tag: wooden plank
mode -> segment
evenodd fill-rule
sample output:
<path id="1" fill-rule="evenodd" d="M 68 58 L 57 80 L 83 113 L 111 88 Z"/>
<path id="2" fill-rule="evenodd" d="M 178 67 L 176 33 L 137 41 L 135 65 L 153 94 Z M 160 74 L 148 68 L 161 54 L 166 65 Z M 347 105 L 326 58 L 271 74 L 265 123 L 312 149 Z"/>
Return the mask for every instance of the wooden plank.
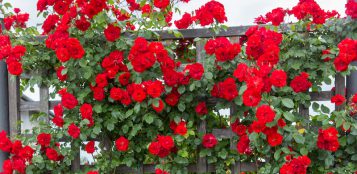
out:
<path id="1" fill-rule="evenodd" d="M 80 148 L 75 146 L 75 144 L 74 140 L 72 140 L 71 145 L 72 152 L 73 151 L 75 152 L 74 157 L 74 158 L 71 163 L 71 168 L 72 172 L 79 171 L 81 167 L 80 164 Z"/>
<path id="2" fill-rule="evenodd" d="M 41 106 L 40 101 L 30 101 L 32 102 L 26 101 L 21 101 L 20 104 L 20 112 L 35 111 L 39 111 L 41 110 Z"/>
<path id="3" fill-rule="evenodd" d="M 345 90 L 346 92 L 345 86 L 346 88 L 345 81 L 345 76 L 344 78 L 341 74 L 337 73 L 339 74 L 336 74 L 335 79 L 335 92 L 336 96 L 338 94 L 345 96 Z M 339 111 L 344 109 L 345 105 L 343 104 L 339 106 L 335 106 L 335 110 Z"/>
<path id="4" fill-rule="evenodd" d="M 46 86 L 41 86 L 40 89 L 40 111 L 48 115 L 49 111 L 49 88 Z"/>
<path id="5" fill-rule="evenodd" d="M 319 92 L 310 92 L 311 101 L 330 101 L 331 98 L 334 94 L 334 92 L 330 91 L 323 91 Z"/>
<path id="6" fill-rule="evenodd" d="M 49 108 L 50 110 L 54 109 L 54 107 L 60 103 L 62 102 L 60 101 L 49 101 Z"/>
<path id="7" fill-rule="evenodd" d="M 21 119 L 19 107 L 20 103 L 20 95 L 19 82 L 19 78 L 11 75 L 9 73 L 8 77 L 8 81 L 9 107 L 9 116 L 10 136 L 13 137 L 19 133 L 22 125 L 18 124 Z"/>
<path id="8" fill-rule="evenodd" d="M 231 129 L 213 129 L 212 133 L 218 138 L 227 139 L 229 139 L 233 137 L 234 135 L 234 134 Z"/>
<path id="9" fill-rule="evenodd" d="M 202 157 L 198 157 L 197 164 L 197 172 L 200 173 L 206 173 L 207 171 L 207 162 L 206 158 Z M 198 128 L 198 132 L 201 134 L 205 134 L 206 132 L 206 120 L 201 120 L 201 122 L 199 124 Z"/>
<path id="10" fill-rule="evenodd" d="M 240 161 L 235 161 L 237 162 L 232 163 L 230 167 L 232 174 L 238 174 L 236 173 L 240 174 L 241 171 L 239 165 L 240 167 L 241 163 Z M 236 145 L 234 141 L 233 140 L 234 134 L 231 130 L 230 132 L 227 132 L 231 134 L 230 137 L 230 149 L 234 151 L 237 151 Z M 236 115 L 237 111 L 237 107 L 234 102 L 231 102 L 230 111 L 230 116 L 232 117 Z M 236 39 L 238 39 L 237 37 Z"/>

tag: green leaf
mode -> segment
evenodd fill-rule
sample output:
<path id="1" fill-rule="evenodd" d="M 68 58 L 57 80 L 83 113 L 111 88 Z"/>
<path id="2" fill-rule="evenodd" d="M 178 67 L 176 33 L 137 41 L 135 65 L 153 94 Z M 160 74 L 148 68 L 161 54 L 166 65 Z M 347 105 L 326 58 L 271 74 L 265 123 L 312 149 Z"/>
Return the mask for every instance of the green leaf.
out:
<path id="1" fill-rule="evenodd" d="M 320 105 L 318 103 L 314 102 L 312 105 L 313 110 L 316 112 L 319 110 Z"/>
<path id="2" fill-rule="evenodd" d="M 354 154 L 351 158 L 351 160 L 356 161 L 357 161 L 357 154 Z"/>
<path id="3" fill-rule="evenodd" d="M 107 125 L 107 130 L 112 131 L 114 130 L 114 124 L 111 122 L 110 121 Z"/>
<path id="4" fill-rule="evenodd" d="M 330 113 L 330 109 L 324 105 L 321 105 L 321 111 L 324 113 L 328 113 L 326 114 Z"/>
<path id="5" fill-rule="evenodd" d="M 293 122 L 295 121 L 295 117 L 292 113 L 288 112 L 284 112 L 283 115 L 286 120 Z"/>
<path id="6" fill-rule="evenodd" d="M 180 86 L 178 89 L 179 94 L 183 94 L 184 93 L 186 89 L 185 90 L 185 86 Z"/>
<path id="7" fill-rule="evenodd" d="M 94 105 L 93 110 L 97 113 L 101 113 L 102 112 L 102 108 L 101 105 L 97 104 L 98 105 Z"/>
<path id="8" fill-rule="evenodd" d="M 294 108 L 294 104 L 293 100 L 292 100 L 288 98 L 283 98 L 282 101 L 282 103 L 285 107 L 290 108 Z"/>
<path id="9" fill-rule="evenodd" d="M 183 103 L 179 103 L 178 106 L 179 111 L 184 112 L 186 107 L 185 108 L 185 104 Z"/>
<path id="10" fill-rule="evenodd" d="M 127 111 L 125 115 L 126 115 L 126 118 L 132 115 L 133 114 L 133 110 L 131 109 Z"/>
<path id="11" fill-rule="evenodd" d="M 301 147 L 300 152 L 302 155 L 307 155 L 308 154 L 308 150 L 306 148 L 302 148 Z"/>
<path id="12" fill-rule="evenodd" d="M 144 120 L 149 124 L 153 123 L 154 119 L 154 117 L 152 113 L 149 113 L 144 115 Z"/>
<path id="13" fill-rule="evenodd" d="M 206 79 L 211 80 L 213 78 L 213 74 L 210 72 L 206 72 L 205 75 Z"/>
<path id="14" fill-rule="evenodd" d="M 280 148 L 279 150 L 277 150 L 274 154 L 274 158 L 276 161 L 280 158 L 281 152 Z"/>
<path id="15" fill-rule="evenodd" d="M 140 111 L 140 103 L 136 103 L 134 107 L 134 109 L 135 113 L 139 113 Z"/>
<path id="16" fill-rule="evenodd" d="M 228 154 L 226 150 L 223 150 L 219 152 L 218 155 L 220 158 L 225 159 L 226 159 L 226 158 Z"/>
<path id="17" fill-rule="evenodd" d="M 300 134 L 297 133 L 293 135 L 294 140 L 298 143 L 300 144 L 304 144 L 305 140 L 305 138 Z"/>

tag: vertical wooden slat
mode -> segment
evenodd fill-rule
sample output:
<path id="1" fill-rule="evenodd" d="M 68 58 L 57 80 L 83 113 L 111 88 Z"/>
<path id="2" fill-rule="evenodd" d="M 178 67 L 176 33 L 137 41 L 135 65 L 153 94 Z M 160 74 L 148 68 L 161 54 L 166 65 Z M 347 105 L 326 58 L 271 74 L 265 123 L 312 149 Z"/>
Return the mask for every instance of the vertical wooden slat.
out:
<path id="1" fill-rule="evenodd" d="M 204 40 L 203 40 L 196 42 L 196 61 L 203 64 L 204 67 L 205 63 L 204 65 L 203 55 L 204 53 L 202 52 L 204 48 L 204 44 L 205 44 Z M 206 173 L 207 171 L 207 159 L 202 157 L 198 157 L 197 166 L 197 173 Z M 201 121 L 198 126 L 198 132 L 203 135 L 204 134 L 206 133 L 206 120 L 201 120 Z"/>
<path id="2" fill-rule="evenodd" d="M 241 164 L 240 161 L 236 161 L 236 162 L 231 164 L 231 170 L 232 174 L 239 174 L 241 172 L 240 167 Z M 231 103 L 230 111 L 230 115 L 231 117 L 235 115 L 237 112 L 237 108 L 234 102 Z M 230 140 L 230 148 L 231 150 L 235 150 L 236 152 L 237 148 L 236 145 L 233 140 L 233 137 L 231 137 Z"/>
<path id="3" fill-rule="evenodd" d="M 21 119 L 20 114 L 19 108 L 20 104 L 20 90 L 19 86 L 20 81 L 18 77 L 13 76 L 9 74 L 8 77 L 8 81 L 9 101 L 9 120 L 10 132 L 10 136 L 13 137 L 19 133 L 20 127 L 22 125 L 18 124 Z"/>
<path id="4" fill-rule="evenodd" d="M 49 114 L 49 88 L 47 86 L 41 85 L 40 88 L 40 112 L 45 113 L 46 115 L 46 120 L 44 121 L 49 122 L 49 116 L 48 118 Z"/>
<path id="5" fill-rule="evenodd" d="M 346 92 L 345 85 L 345 77 L 344 77 L 340 74 L 336 74 L 335 79 L 335 95 L 339 94 L 345 96 L 345 90 Z M 344 105 L 336 106 L 335 105 L 335 110 L 339 111 L 344 109 L 345 105 L 343 104 Z"/>
<path id="6" fill-rule="evenodd" d="M 73 161 L 71 163 L 71 168 L 72 172 L 79 171 L 80 169 L 80 148 L 76 146 L 74 141 L 75 141 L 74 139 L 71 143 L 71 150 L 75 152 L 75 155 Z"/>

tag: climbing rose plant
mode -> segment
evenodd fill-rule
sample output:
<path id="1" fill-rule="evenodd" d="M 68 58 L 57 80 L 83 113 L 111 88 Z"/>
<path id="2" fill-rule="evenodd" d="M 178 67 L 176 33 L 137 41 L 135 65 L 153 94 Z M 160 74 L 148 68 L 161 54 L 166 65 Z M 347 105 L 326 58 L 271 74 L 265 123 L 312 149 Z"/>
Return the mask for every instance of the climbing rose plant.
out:
<path id="1" fill-rule="evenodd" d="M 218 1 L 208 1 L 195 11 L 182 13 L 182 17 L 173 21 L 174 12 L 181 13 L 177 5 L 190 0 L 128 0 L 124 1 L 104 0 L 37 0 L 37 13 L 45 19 L 40 29 L 25 26 L 30 16 L 7 3 L 1 5 L 1 12 L 5 14 L 4 27 L 0 35 L 0 59 L 6 62 L 10 74 L 17 76 L 26 73 L 33 74 L 30 79 L 22 79 L 21 84 L 22 88 L 32 87 L 36 84 L 50 86 L 55 90 L 50 94 L 61 98 L 60 103 L 56 105 L 50 115 L 42 113 L 32 115 L 31 119 L 40 123 L 32 129 L 24 132 L 34 134 L 30 137 L 9 137 L 5 131 L 0 131 L 0 150 L 11 154 L 2 167 L 4 174 L 21 173 L 115 173 L 119 165 L 138 168 L 143 164 L 155 164 L 155 173 L 188 173 L 188 165 L 195 163 L 198 157 L 206 157 L 209 164 L 215 164 L 217 173 L 226 173 L 233 162 L 251 162 L 257 165 L 257 173 L 301 174 L 306 173 L 356 173 L 357 167 L 357 94 L 351 97 L 339 94 L 332 96 L 331 102 L 341 107 L 341 110 L 331 111 L 325 105 L 311 101 L 310 92 L 320 92 L 322 83 L 331 84 L 335 74 L 345 76 L 355 69 L 350 63 L 357 60 L 357 37 L 356 33 L 357 1 L 350 0 L 345 4 L 347 17 L 343 18 L 335 11 L 325 11 L 313 0 L 301 0 L 293 7 L 288 9 L 278 8 L 256 18 L 256 25 L 251 27 L 238 40 L 213 36 L 228 27 L 222 24 L 227 21 L 224 6 Z M 179 29 L 192 28 L 196 26 L 209 27 L 212 32 L 212 39 L 183 39 L 180 30 L 172 30 L 174 26 Z M 71 163 L 80 148 L 94 159 L 86 162 L 80 171 L 71 171 Z M 234 134 L 232 141 L 237 145 L 233 150 L 230 146 L 231 140 L 215 136 L 212 130 L 216 128 L 231 129 Z M 164 30 L 177 37 L 177 41 L 167 42 L 161 41 L 157 30 Z M 299 114 L 299 106 L 312 107 L 314 114 L 307 118 Z M 197 130 L 201 121 L 207 121 L 207 134 Z M 235 112 L 228 116 L 222 116 L 220 110 L 233 107 Z M 286 24 L 285 19 L 289 16 L 294 16 L 298 22 Z M 201 53 L 196 50 L 200 45 L 204 48 Z"/>

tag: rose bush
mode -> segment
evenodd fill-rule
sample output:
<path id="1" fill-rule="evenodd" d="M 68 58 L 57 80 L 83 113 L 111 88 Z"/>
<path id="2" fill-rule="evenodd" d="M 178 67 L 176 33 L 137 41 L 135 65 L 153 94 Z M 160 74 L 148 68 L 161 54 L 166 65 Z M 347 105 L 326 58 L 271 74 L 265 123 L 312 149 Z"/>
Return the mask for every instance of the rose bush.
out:
<path id="1" fill-rule="evenodd" d="M 21 81 L 24 87 L 39 84 L 54 87 L 53 98 L 57 93 L 61 98 L 61 103 L 55 106 L 50 124 L 41 123 L 32 130 L 33 137 L 8 137 L 3 130 L 0 134 L 0 149 L 11 154 L 3 166 L 3 173 L 89 173 L 115 173 L 118 166 L 122 165 L 137 168 L 143 164 L 156 164 L 156 173 L 188 173 L 188 165 L 196 162 L 197 157 L 206 157 L 209 163 L 215 164 L 217 173 L 227 173 L 231 164 L 238 161 L 260 163 L 257 173 L 354 173 L 357 169 L 357 123 L 354 116 L 357 112 L 357 95 L 349 98 L 339 94 L 330 99 L 337 105 L 346 104 L 343 110 L 331 111 L 325 106 L 311 101 L 309 91 L 317 92 L 322 90 L 322 83 L 331 84 L 333 75 L 340 74 L 345 76 L 355 69 L 350 63 L 357 60 L 356 1 L 348 0 L 346 7 L 347 18 L 340 19 L 337 11 L 325 11 L 313 0 L 300 0 L 298 4 L 290 9 L 277 8 L 263 16 L 256 18 L 257 25 L 251 27 L 237 40 L 221 37 L 207 39 L 181 40 L 170 42 L 161 42 L 157 30 L 167 29 L 178 38 L 182 36 L 179 31 L 168 28 L 174 23 L 177 28 L 182 29 L 196 26 L 209 26 L 215 33 L 227 27 L 221 24 L 228 20 L 223 5 L 217 1 L 209 1 L 193 12 L 184 14 L 179 20 L 172 21 L 173 12 L 178 12 L 177 3 L 188 3 L 190 0 L 127 0 L 122 2 L 110 0 L 37 0 L 37 10 L 45 19 L 42 28 L 42 35 L 33 27 L 26 28 L 27 14 L 7 4 L 0 7 L 5 16 L 5 29 L 0 36 L 0 59 L 6 61 L 10 74 L 17 75 L 28 71 L 46 75 L 33 75 L 31 79 Z M 93 155 L 95 162 L 91 165 L 85 165 L 82 171 L 71 171 L 71 162 L 80 148 Z M 230 149 L 230 140 L 216 137 L 212 133 L 213 128 L 230 128 L 235 134 L 233 141 L 237 143 L 236 150 Z M 318 114 L 308 117 L 299 115 L 299 105 L 312 108 Z M 228 117 L 220 116 L 219 109 L 235 107 L 237 111 Z M 196 62 L 192 58 L 198 54 L 195 47 L 204 42 L 201 59 Z M 207 123 L 207 133 L 199 132 L 197 127 L 204 119 Z M 287 24 L 283 21 L 286 16 L 294 16 L 299 20 L 295 23 Z M 213 97 L 218 102 L 213 105 L 206 100 Z M 49 117 L 42 114 L 34 117 Z"/>

